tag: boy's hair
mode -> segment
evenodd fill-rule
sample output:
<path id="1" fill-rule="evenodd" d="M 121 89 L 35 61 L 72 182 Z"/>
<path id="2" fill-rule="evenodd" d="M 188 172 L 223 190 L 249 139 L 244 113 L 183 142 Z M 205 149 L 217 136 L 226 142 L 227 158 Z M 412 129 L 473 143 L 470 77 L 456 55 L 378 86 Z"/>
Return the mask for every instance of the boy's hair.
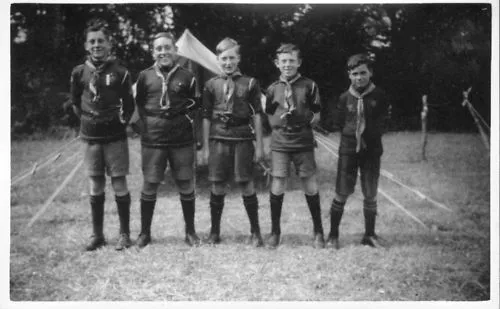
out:
<path id="1" fill-rule="evenodd" d="M 299 47 L 294 44 L 288 43 L 283 43 L 277 48 L 276 53 L 276 60 L 280 54 L 282 54 L 286 53 L 290 54 L 294 52 L 297 52 L 297 55 L 298 59 L 301 59 L 301 53 Z"/>
<path id="2" fill-rule="evenodd" d="M 89 20 L 86 25 L 86 30 L 85 28 L 84 35 L 86 41 L 87 35 L 90 32 L 95 32 L 102 31 L 103 33 L 107 38 L 109 41 L 111 38 L 111 30 L 110 32 L 108 23 L 104 20 L 99 18 L 96 18 Z"/>
<path id="3" fill-rule="evenodd" d="M 236 47 L 236 51 L 239 55 L 240 53 L 240 46 L 237 41 L 231 38 L 227 37 L 226 37 L 217 44 L 216 49 L 216 55 L 220 55 L 221 53 L 225 51 L 233 48 Z"/>
<path id="4" fill-rule="evenodd" d="M 357 54 L 350 56 L 347 62 L 347 70 L 350 71 L 361 65 L 366 64 L 367 68 L 372 71 L 372 67 L 373 63 L 372 61 L 367 54 L 359 53 L 361 54 Z"/>
<path id="5" fill-rule="evenodd" d="M 165 38 L 170 39 L 175 45 L 175 37 L 172 33 L 168 32 L 159 32 L 152 37 L 151 42 L 152 43 L 157 39 L 164 37 Z"/>

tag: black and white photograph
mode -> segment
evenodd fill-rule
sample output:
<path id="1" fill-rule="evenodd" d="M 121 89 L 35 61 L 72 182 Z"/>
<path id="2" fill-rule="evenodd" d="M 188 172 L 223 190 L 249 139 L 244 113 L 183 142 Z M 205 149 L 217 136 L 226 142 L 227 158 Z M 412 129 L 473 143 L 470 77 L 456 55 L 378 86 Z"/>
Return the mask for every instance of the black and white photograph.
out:
<path id="1" fill-rule="evenodd" d="M 427 307 L 499 308 L 498 66 L 498 2 L 399 2 L 375 3 L 347 2 L 207 3 L 110 3 L 9 2 L 10 39 L 10 74 L 4 96 L 10 100 L 9 136 L 4 142 L 10 176 L 1 182 L 10 185 L 8 211 L 3 215 L 5 278 L 9 278 L 1 308 L 21 308 L 41 305 L 89 307 L 105 303 L 111 306 L 243 306 L 347 308 L 396 306 Z"/>

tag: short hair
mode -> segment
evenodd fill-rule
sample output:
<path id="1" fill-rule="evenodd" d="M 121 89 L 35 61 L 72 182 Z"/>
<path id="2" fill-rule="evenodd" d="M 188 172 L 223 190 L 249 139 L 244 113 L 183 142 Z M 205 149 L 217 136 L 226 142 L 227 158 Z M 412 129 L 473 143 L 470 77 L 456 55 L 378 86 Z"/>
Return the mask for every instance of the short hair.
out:
<path id="1" fill-rule="evenodd" d="M 160 32 L 156 34 L 152 37 L 151 43 L 155 41 L 157 39 L 161 38 L 165 38 L 170 39 L 175 45 L 175 36 L 170 32 Z"/>
<path id="2" fill-rule="evenodd" d="M 85 41 L 89 32 L 95 32 L 102 31 L 108 40 L 110 40 L 111 36 L 111 32 L 109 28 L 109 24 L 104 20 L 100 18 L 96 18 L 89 20 L 86 25 L 86 27 L 84 33 Z"/>
<path id="3" fill-rule="evenodd" d="M 361 65 L 366 64 L 367 68 L 371 70 L 372 70 L 373 66 L 373 62 L 367 54 L 362 53 L 353 55 L 348 59 L 347 64 L 347 70 L 350 71 Z"/>
<path id="4" fill-rule="evenodd" d="M 216 54 L 219 55 L 223 52 L 236 47 L 236 51 L 239 55 L 240 51 L 240 46 L 237 41 L 231 38 L 227 37 L 226 37 L 217 44 L 216 49 Z"/>
<path id="5" fill-rule="evenodd" d="M 276 53 L 276 57 L 277 59 L 280 54 L 288 53 L 290 54 L 294 52 L 297 52 L 297 56 L 300 60 L 301 58 L 301 52 L 298 46 L 294 44 L 288 43 L 283 43 L 277 48 Z"/>

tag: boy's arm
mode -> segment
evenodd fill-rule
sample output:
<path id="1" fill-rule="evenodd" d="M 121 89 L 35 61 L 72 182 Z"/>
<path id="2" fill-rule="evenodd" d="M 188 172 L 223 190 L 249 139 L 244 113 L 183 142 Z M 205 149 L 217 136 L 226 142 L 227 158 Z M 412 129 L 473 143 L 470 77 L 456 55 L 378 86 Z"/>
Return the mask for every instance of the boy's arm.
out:
<path id="1" fill-rule="evenodd" d="M 319 93 L 319 89 L 316 83 L 314 82 L 313 81 L 309 97 L 309 107 L 311 111 L 313 114 L 312 118 L 310 122 L 311 126 L 313 127 L 317 125 L 320 119 L 321 103 L 320 95 Z"/>
<path id="2" fill-rule="evenodd" d="M 186 107 L 186 113 L 192 120 L 194 117 L 193 112 L 199 109 L 200 107 L 200 99 L 196 92 L 197 85 L 196 78 L 193 76 L 190 83 L 189 93 L 188 98 L 189 96 L 189 102 L 187 102 Z"/>
<path id="3" fill-rule="evenodd" d="M 271 85 L 267 88 L 266 93 L 265 114 L 273 115 L 275 112 L 280 103 L 276 102 L 273 102 L 274 96 L 274 87 L 275 86 Z"/>
<path id="4" fill-rule="evenodd" d="M 340 95 L 336 101 L 333 108 L 332 123 L 332 127 L 331 125 L 332 132 L 338 131 L 342 131 L 345 121 L 345 99 L 343 95 Z"/>
<path id="5" fill-rule="evenodd" d="M 123 123 L 127 124 L 130 120 L 134 111 L 134 107 L 135 107 L 133 94 L 132 87 L 132 83 L 130 75 L 127 69 L 123 78 L 121 86 L 122 112 L 122 117 Z"/>
<path id="6" fill-rule="evenodd" d="M 255 82 L 250 89 L 250 102 L 253 113 L 254 123 L 254 128 L 256 140 L 256 148 L 255 153 L 257 162 L 259 162 L 263 159 L 264 155 L 263 150 L 263 141 L 262 118 L 262 114 L 263 112 L 261 102 L 261 90 L 259 83 L 254 79 L 251 80 Z M 267 99 L 266 102 L 267 105 Z"/>
<path id="7" fill-rule="evenodd" d="M 203 140 L 203 158 L 205 162 L 208 162 L 209 148 L 209 137 L 213 107 L 213 98 L 212 94 L 210 90 L 210 80 L 205 85 L 202 96 L 202 114 L 203 122 L 202 126 Z"/>
<path id="8" fill-rule="evenodd" d="M 137 81 L 136 82 L 136 92 L 135 101 L 137 108 L 138 113 L 140 118 L 142 119 L 144 115 L 144 108 L 146 95 L 145 91 L 144 82 L 144 77 L 142 72 L 141 72 L 138 77 Z"/>
<path id="9" fill-rule="evenodd" d="M 70 88 L 71 100 L 74 113 L 76 114 L 79 119 L 81 115 L 81 97 L 83 90 L 83 89 L 80 84 L 80 74 L 79 70 L 76 68 L 72 71 L 71 75 L 70 84 Z"/>

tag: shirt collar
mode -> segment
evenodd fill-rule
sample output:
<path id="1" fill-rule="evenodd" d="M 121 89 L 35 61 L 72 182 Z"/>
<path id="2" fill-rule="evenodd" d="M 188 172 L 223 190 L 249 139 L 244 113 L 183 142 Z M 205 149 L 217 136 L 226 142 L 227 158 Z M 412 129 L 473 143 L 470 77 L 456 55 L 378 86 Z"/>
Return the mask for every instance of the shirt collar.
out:
<path id="1" fill-rule="evenodd" d="M 281 75 L 280 77 L 280 81 L 286 84 L 292 84 L 297 81 L 297 80 L 301 78 L 301 74 L 299 73 L 297 73 L 293 78 L 289 80 L 285 78 L 285 77 Z"/>

